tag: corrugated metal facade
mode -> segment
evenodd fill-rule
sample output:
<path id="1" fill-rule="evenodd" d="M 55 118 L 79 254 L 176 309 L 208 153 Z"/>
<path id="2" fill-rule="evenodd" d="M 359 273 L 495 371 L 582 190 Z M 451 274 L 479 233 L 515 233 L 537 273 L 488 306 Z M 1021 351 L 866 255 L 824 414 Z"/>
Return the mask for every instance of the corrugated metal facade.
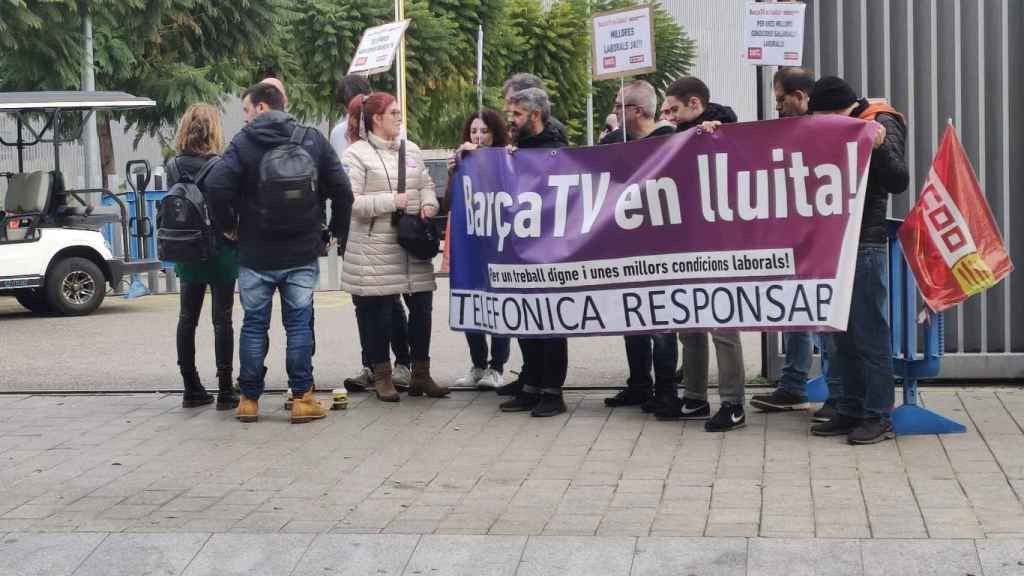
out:
<path id="1" fill-rule="evenodd" d="M 1024 28 L 1024 2 L 1017 0 L 808 0 L 804 61 L 818 75 L 844 76 L 859 93 L 871 97 L 885 97 L 908 116 L 910 132 L 908 151 L 911 163 L 912 188 L 891 203 L 893 216 L 900 217 L 913 205 L 947 121 L 952 120 L 968 153 L 1014 261 L 1024 263 L 1024 231 L 1014 233 L 1011 216 L 1017 208 L 1014 192 L 1024 187 L 1024 142 L 1024 73 L 1019 58 Z M 943 363 L 943 378 L 1024 378 L 1024 279 L 1019 267 L 1007 280 L 946 315 L 946 352 L 957 358 Z M 756 98 L 756 71 L 740 62 L 744 0 L 671 0 L 665 4 L 701 46 L 695 73 L 708 82 L 715 100 L 736 107 L 742 118 L 749 118 L 750 98 Z M 775 69 L 765 68 L 763 76 L 763 106 L 768 118 L 775 117 L 770 80 Z M 773 355 L 769 360 L 769 374 L 776 375 L 780 359 Z"/>

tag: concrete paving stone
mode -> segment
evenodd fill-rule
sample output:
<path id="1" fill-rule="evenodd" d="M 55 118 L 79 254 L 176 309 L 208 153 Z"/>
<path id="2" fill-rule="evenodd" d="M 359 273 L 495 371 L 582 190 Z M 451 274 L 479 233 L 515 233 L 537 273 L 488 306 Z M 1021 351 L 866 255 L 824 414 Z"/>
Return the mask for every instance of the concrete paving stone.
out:
<path id="1" fill-rule="evenodd" d="M 62 576 L 72 574 L 107 535 L 102 533 L 88 534 L 24 533 L 7 533 L 0 542 L 0 576 Z"/>
<path id="2" fill-rule="evenodd" d="M 659 479 L 628 479 L 624 478 L 618 482 L 616 493 L 629 493 L 654 494 L 661 495 L 664 488 L 664 481 Z"/>
<path id="3" fill-rule="evenodd" d="M 218 576 L 243 575 L 248 576 L 290 574 L 309 547 L 314 538 L 313 534 L 214 534 L 205 544 L 183 573 L 183 576 Z"/>
<path id="4" fill-rule="evenodd" d="M 193 497 L 181 496 L 160 506 L 160 510 L 167 512 L 194 512 L 207 509 L 219 502 L 220 498 L 210 497 Z"/>
<path id="5" fill-rule="evenodd" d="M 466 513 L 455 512 L 442 519 L 437 529 L 437 533 L 472 534 L 486 533 L 498 518 L 498 514 Z"/>
<path id="6" fill-rule="evenodd" d="M 415 535 L 367 535 L 325 534 L 319 536 L 314 540 L 294 571 L 292 576 L 360 576 L 370 574 L 378 576 L 401 576 L 418 542 L 420 537 Z"/>
<path id="7" fill-rule="evenodd" d="M 231 529 L 232 532 L 276 532 L 280 530 L 294 518 L 291 514 L 280 514 L 274 513 L 254 512 L 234 524 Z"/>
<path id="8" fill-rule="evenodd" d="M 869 541 L 861 542 L 865 576 L 887 576 L 893 574 L 912 576 L 962 576 L 966 574 L 981 574 L 981 568 L 974 542 L 969 540 L 889 541 Z"/>
<path id="9" fill-rule="evenodd" d="M 437 531 L 440 526 L 441 520 L 437 519 L 404 519 L 398 516 L 388 524 L 382 531 L 382 533 L 397 534 L 431 534 Z"/>
<path id="10" fill-rule="evenodd" d="M 646 507 L 653 508 L 658 508 L 662 498 L 660 493 L 634 493 L 626 492 L 616 494 L 609 506 L 611 508 L 642 508 Z"/>
<path id="11" fill-rule="evenodd" d="M 833 576 L 861 576 L 863 572 L 860 545 L 858 541 L 844 540 L 834 540 L 828 541 L 809 539 L 768 539 L 758 538 L 749 540 L 747 566 L 747 576 L 816 576 L 826 574 Z"/>
<path id="12" fill-rule="evenodd" d="M 68 511 L 97 511 L 104 510 L 120 503 L 124 498 L 117 496 L 110 497 L 94 496 L 86 496 L 64 507 Z"/>
<path id="13" fill-rule="evenodd" d="M 591 536 L 595 534 L 603 517 L 599 514 L 557 514 L 552 517 L 543 530 L 543 535 L 564 536 Z"/>
<path id="14" fill-rule="evenodd" d="M 740 537 L 753 538 L 758 536 L 759 524 L 755 523 L 735 524 L 707 523 L 704 534 L 708 537 Z"/>
<path id="15" fill-rule="evenodd" d="M 751 523 L 756 524 L 760 522 L 761 516 L 761 512 L 760 508 L 720 508 L 713 504 L 711 505 L 709 517 L 709 523 L 716 524 L 740 524 Z"/>
<path id="16" fill-rule="evenodd" d="M 488 533 L 497 535 L 534 534 L 540 534 L 550 519 L 554 515 L 551 509 L 510 507 L 499 517 L 491 527 Z"/>
<path id="17" fill-rule="evenodd" d="M 655 518 L 650 529 L 651 536 L 702 536 L 705 532 L 707 521 L 706 516 L 701 515 L 681 514 L 669 514 L 659 513 Z"/>
<path id="18" fill-rule="evenodd" d="M 873 538 L 888 539 L 892 538 L 899 539 L 915 539 L 928 538 L 928 533 L 923 520 L 918 513 L 913 515 L 901 515 L 887 516 L 883 515 L 869 516 L 869 524 Z"/>
<path id="19" fill-rule="evenodd" d="M 132 576 L 140 574 L 155 574 L 177 575 L 182 573 L 210 537 L 210 535 L 201 533 L 155 534 L 135 534 L 124 533 L 109 535 L 93 552 L 75 573 L 75 576 Z"/>
<path id="20" fill-rule="evenodd" d="M 440 575 L 493 576 L 511 576 L 517 574 L 516 570 L 527 542 L 526 536 L 476 536 L 426 535 L 421 537 L 403 573 L 407 575 L 435 574 Z"/>
<path id="21" fill-rule="evenodd" d="M 63 506 L 49 504 L 45 505 L 37 504 L 23 504 L 3 515 L 3 519 L 25 519 L 34 520 L 46 518 L 62 510 Z"/>
<path id="22" fill-rule="evenodd" d="M 815 537 L 815 526 L 814 519 L 809 515 L 805 516 L 795 515 L 775 515 L 763 514 L 760 520 L 760 537 Z"/>
<path id="23" fill-rule="evenodd" d="M 125 499 L 122 503 L 128 505 L 153 505 L 160 506 L 167 503 L 181 495 L 184 491 L 172 490 L 145 490 Z"/>
<path id="24" fill-rule="evenodd" d="M 635 538 L 573 537 L 542 536 L 530 538 L 523 553 L 517 576 L 628 576 L 632 565 L 636 542 Z"/>
<path id="25" fill-rule="evenodd" d="M 747 576 L 747 540 L 742 538 L 667 538 L 651 537 L 641 538 L 637 541 L 631 576 L 691 575 L 714 576 Z"/>
<path id="26" fill-rule="evenodd" d="M 1018 576 L 1024 573 L 1024 538 L 1019 537 L 1014 539 L 984 540 L 979 540 L 975 542 L 984 576 Z"/>
<path id="27" fill-rule="evenodd" d="M 112 533 L 124 531 L 133 524 L 134 520 L 130 519 L 122 519 L 98 517 L 84 522 L 75 528 L 74 532 L 108 532 Z"/>
<path id="28" fill-rule="evenodd" d="M 834 524 L 815 522 L 815 536 L 818 538 L 840 538 L 844 539 L 851 538 L 871 538 L 871 532 L 870 527 L 866 524 Z"/>
<path id="29" fill-rule="evenodd" d="M 159 508 L 154 505 L 133 505 L 119 504 L 109 508 L 102 512 L 101 518 L 134 520 L 149 515 Z"/>
<path id="30" fill-rule="evenodd" d="M 237 505 L 258 505 L 278 494 L 274 491 L 268 490 L 253 490 L 241 488 L 229 493 L 221 499 L 220 504 Z"/>

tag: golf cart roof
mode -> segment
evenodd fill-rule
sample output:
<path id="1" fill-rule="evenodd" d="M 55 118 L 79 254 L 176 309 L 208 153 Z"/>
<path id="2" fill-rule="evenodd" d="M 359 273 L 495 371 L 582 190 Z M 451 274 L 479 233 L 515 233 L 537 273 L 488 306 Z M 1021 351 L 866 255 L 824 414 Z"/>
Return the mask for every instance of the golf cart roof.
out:
<path id="1" fill-rule="evenodd" d="M 9 113 L 25 111 L 91 110 L 110 111 L 145 108 L 155 106 L 155 102 L 150 99 L 121 92 L 49 91 L 37 92 L 12 92 L 0 93 L 0 111 Z"/>

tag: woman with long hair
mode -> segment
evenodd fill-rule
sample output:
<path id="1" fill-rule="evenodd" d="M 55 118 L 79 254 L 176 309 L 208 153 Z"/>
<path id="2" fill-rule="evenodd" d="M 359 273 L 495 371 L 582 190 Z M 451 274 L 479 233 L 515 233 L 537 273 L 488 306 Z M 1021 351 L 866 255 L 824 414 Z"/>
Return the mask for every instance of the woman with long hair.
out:
<path id="1" fill-rule="evenodd" d="M 232 316 L 235 283 L 238 276 L 238 250 L 229 235 L 235 230 L 235 222 L 213 222 L 214 228 L 221 232 L 218 253 L 205 262 L 175 264 L 175 271 L 181 283 L 179 316 L 176 343 L 178 364 L 184 381 L 183 407 L 195 407 L 213 403 L 213 398 L 202 385 L 195 361 L 195 334 L 207 288 L 212 292 L 211 308 L 215 339 L 215 355 L 218 383 L 217 410 L 229 410 L 237 407 L 239 400 L 232 383 L 234 347 Z M 199 103 L 189 107 L 180 121 L 175 143 L 177 155 L 167 163 L 169 189 L 185 176 L 194 181 L 206 165 L 223 150 L 223 132 L 219 111 L 211 104 Z M 196 183 L 202 191 L 202 182 Z"/>
<path id="2" fill-rule="evenodd" d="M 342 288 L 351 294 L 358 313 L 366 320 L 364 345 L 373 371 L 373 382 L 377 397 L 382 401 L 397 402 L 400 397 L 394 385 L 389 351 L 394 300 L 402 295 L 409 310 L 408 333 L 412 367 L 409 396 L 444 397 L 449 389 L 434 382 L 430 374 L 430 354 L 432 299 L 436 286 L 432 261 L 416 258 L 400 246 L 392 216 L 398 213 L 429 219 L 437 215 L 439 207 L 433 184 L 418 146 L 406 141 L 404 192 L 399 183 L 399 156 L 402 113 L 393 95 L 381 92 L 353 97 L 349 105 L 348 125 L 349 145 L 341 159 L 350 179 L 355 199 L 342 272 Z"/>
<path id="3" fill-rule="evenodd" d="M 455 385 L 462 387 L 474 387 L 487 390 L 492 390 L 502 386 L 504 366 L 510 355 L 510 339 L 506 337 L 491 336 L 489 348 L 487 336 L 481 333 L 467 332 L 466 338 L 470 351 L 472 365 L 466 375 L 456 380 Z M 465 151 L 483 147 L 506 147 L 510 142 L 506 124 L 499 113 L 490 109 L 483 109 L 470 115 L 465 121 L 462 131 L 462 144 L 449 161 L 449 188 L 444 199 L 450 202 L 450 188 L 455 165 Z M 446 243 L 450 241 L 450 235 L 446 235 Z M 491 358 L 488 362 L 488 352 Z"/>

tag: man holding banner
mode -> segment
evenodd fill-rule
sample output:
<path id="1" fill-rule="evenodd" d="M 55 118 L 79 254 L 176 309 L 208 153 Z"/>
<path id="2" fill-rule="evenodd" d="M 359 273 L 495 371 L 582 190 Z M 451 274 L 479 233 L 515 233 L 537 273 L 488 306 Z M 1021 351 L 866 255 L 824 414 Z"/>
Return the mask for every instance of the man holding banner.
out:
<path id="1" fill-rule="evenodd" d="M 852 297 L 847 330 L 833 335 L 835 350 L 830 369 L 838 378 L 838 386 L 830 379 L 830 400 L 837 400 L 837 415 L 829 421 L 812 427 L 812 433 L 821 436 L 846 436 L 850 444 L 871 444 L 895 437 L 890 419 L 895 393 L 888 315 L 888 265 L 886 220 L 889 194 L 903 194 L 909 182 L 905 151 L 906 124 L 903 116 L 885 102 L 859 99 L 848 83 L 836 76 L 818 79 L 811 90 L 810 109 L 813 114 L 841 115 L 877 122 L 861 222 Z"/>
<path id="2" fill-rule="evenodd" d="M 525 369 L 521 375 L 522 389 L 513 399 L 501 404 L 500 409 L 505 412 L 515 412 L 530 411 L 532 417 L 549 417 L 564 413 L 567 409 L 562 396 L 562 388 L 566 379 L 568 363 L 568 340 L 564 337 L 520 339 Z M 550 104 L 546 93 L 538 88 L 529 88 L 507 95 L 506 102 L 509 128 L 515 139 L 515 148 L 559 148 L 567 145 L 564 133 L 554 126 L 550 117 Z"/>

